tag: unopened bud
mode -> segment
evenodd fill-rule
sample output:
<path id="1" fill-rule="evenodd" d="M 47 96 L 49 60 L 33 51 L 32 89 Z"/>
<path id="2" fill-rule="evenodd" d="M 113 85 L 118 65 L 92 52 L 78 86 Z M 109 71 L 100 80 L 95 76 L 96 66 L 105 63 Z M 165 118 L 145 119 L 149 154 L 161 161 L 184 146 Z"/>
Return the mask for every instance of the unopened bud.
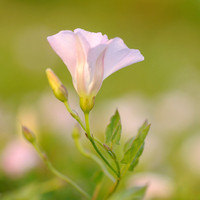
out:
<path id="1" fill-rule="evenodd" d="M 68 97 L 68 92 L 64 85 L 62 83 L 56 75 L 52 70 L 48 68 L 47 70 L 46 68 L 46 74 L 50 85 L 53 91 L 55 96 L 56 96 L 56 98 L 63 102 L 66 101 L 67 101 Z"/>
<path id="2" fill-rule="evenodd" d="M 104 144 L 103 143 L 104 148 L 108 151 L 111 151 L 111 149 L 108 145 Z"/>
<path id="3" fill-rule="evenodd" d="M 95 97 L 80 97 L 80 106 L 83 112 L 85 113 L 89 113 L 92 109 L 94 107 L 95 101 Z"/>
<path id="4" fill-rule="evenodd" d="M 116 157 L 112 150 L 108 145 L 104 144 L 103 145 L 105 149 L 106 151 L 107 149 L 107 151 L 111 156 L 113 159 L 116 159 Z"/>
<path id="5" fill-rule="evenodd" d="M 25 138 L 28 142 L 33 143 L 35 142 L 36 138 L 34 134 L 31 130 L 24 126 L 22 126 L 22 132 Z"/>

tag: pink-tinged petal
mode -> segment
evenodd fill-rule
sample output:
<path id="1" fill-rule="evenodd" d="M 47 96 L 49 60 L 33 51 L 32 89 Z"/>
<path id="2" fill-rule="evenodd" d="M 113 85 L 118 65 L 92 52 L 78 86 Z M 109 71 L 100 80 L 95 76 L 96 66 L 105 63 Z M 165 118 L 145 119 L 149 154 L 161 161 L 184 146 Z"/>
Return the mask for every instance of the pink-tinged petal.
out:
<path id="1" fill-rule="evenodd" d="M 87 76 L 88 67 L 86 66 L 87 62 L 86 63 L 87 57 L 87 51 L 86 47 L 87 47 L 86 43 L 83 42 L 85 41 L 81 39 L 78 34 L 75 34 L 76 42 L 76 49 L 77 59 L 75 75 L 73 78 L 73 80 L 74 86 L 80 96 L 82 96 L 82 94 L 84 94 L 87 88 L 86 87 L 86 81 L 88 74 Z"/>
<path id="2" fill-rule="evenodd" d="M 103 63 L 102 66 L 102 71 L 95 71 L 97 67 L 96 63 L 99 56 L 102 53 L 106 46 L 106 44 L 101 44 L 93 48 L 91 48 L 88 42 L 84 36 L 78 31 L 78 32 L 74 33 L 76 34 L 78 43 L 77 44 L 77 49 L 79 49 L 80 53 L 78 53 L 79 56 L 77 60 L 76 75 L 75 82 L 74 80 L 74 85 L 77 91 L 80 96 L 84 96 L 86 94 L 90 94 L 92 89 L 93 90 L 99 90 L 102 81 Z M 92 86 L 95 81 L 96 88 L 93 87 L 95 86 Z M 85 56 L 80 54 L 83 53 L 85 54 Z M 98 76 L 93 73 L 98 73 Z M 98 80 L 95 79 L 99 78 L 98 79 Z"/>
<path id="3" fill-rule="evenodd" d="M 144 59 L 139 50 L 129 49 L 120 38 L 115 38 L 111 40 L 108 40 L 107 36 L 100 33 L 95 33 L 86 31 L 82 29 L 75 29 L 74 32 L 70 31 L 62 31 L 55 35 L 48 37 L 48 40 L 50 44 L 55 51 L 61 58 L 67 66 L 72 76 L 74 86 L 79 96 L 84 98 L 86 96 L 90 97 L 96 95 L 102 84 L 103 80 L 111 74 L 120 69 L 124 67 L 143 60 Z"/>
<path id="4" fill-rule="evenodd" d="M 93 48 L 92 47 L 88 53 L 87 60 L 88 66 L 89 64 L 90 77 L 89 82 L 91 82 L 93 78 L 94 75 L 94 71 L 96 70 L 96 63 L 98 58 L 101 54 L 106 48 L 106 44 L 103 44 L 99 45 Z"/>
<path id="5" fill-rule="evenodd" d="M 98 32 L 99 33 L 89 32 L 82 29 L 78 28 L 79 29 L 75 29 L 74 32 L 74 33 L 78 33 L 84 37 L 88 42 L 91 48 L 92 48 L 100 44 L 105 43 L 109 40 L 108 39 L 107 35 L 102 35 L 102 33 Z"/>
<path id="6" fill-rule="evenodd" d="M 47 37 L 47 39 L 53 49 L 57 54 L 63 61 L 68 68 L 73 78 L 75 76 L 75 72 L 77 63 L 77 54 L 76 43 L 77 43 L 75 35 L 72 31 L 60 31 L 60 32 L 54 35 Z"/>
<path id="7" fill-rule="evenodd" d="M 139 50 L 131 49 L 128 48 L 124 43 L 122 39 L 118 38 L 115 38 L 111 40 L 110 41 L 107 48 L 104 59 L 104 75 L 103 79 L 107 78 L 108 76 L 122 68 L 137 62 L 144 60 L 144 58 L 140 52 Z"/>
<path id="8" fill-rule="evenodd" d="M 104 58 L 106 46 L 105 44 L 101 44 L 94 48 L 90 49 L 89 54 L 88 52 L 88 57 L 87 61 L 89 66 L 90 74 L 90 78 L 88 88 L 88 94 L 92 94 L 92 95 L 96 96 L 96 95 L 99 90 L 101 86 L 103 81 L 104 67 Z"/>

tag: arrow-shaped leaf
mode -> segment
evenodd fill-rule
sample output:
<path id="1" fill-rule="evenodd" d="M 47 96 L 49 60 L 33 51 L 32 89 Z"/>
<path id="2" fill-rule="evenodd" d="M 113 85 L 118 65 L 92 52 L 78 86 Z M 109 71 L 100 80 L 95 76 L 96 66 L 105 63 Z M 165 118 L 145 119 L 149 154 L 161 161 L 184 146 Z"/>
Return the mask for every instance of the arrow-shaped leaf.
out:
<path id="1" fill-rule="evenodd" d="M 129 170 L 132 171 L 135 167 L 136 166 L 143 151 L 144 147 L 144 142 L 150 128 L 150 124 L 146 123 L 148 122 L 146 120 L 145 122 L 138 131 L 138 133 L 136 137 L 134 139 L 134 137 L 128 140 L 124 147 L 124 151 L 125 151 L 123 159 L 120 161 L 124 164 L 130 165 L 129 166 Z"/>
<path id="2" fill-rule="evenodd" d="M 122 129 L 120 117 L 118 110 L 116 110 L 115 114 L 112 116 L 109 124 L 107 127 L 106 131 L 106 135 L 105 140 L 106 144 L 111 144 L 109 143 L 115 144 L 119 144 L 119 143 L 121 136 L 121 131 Z"/>

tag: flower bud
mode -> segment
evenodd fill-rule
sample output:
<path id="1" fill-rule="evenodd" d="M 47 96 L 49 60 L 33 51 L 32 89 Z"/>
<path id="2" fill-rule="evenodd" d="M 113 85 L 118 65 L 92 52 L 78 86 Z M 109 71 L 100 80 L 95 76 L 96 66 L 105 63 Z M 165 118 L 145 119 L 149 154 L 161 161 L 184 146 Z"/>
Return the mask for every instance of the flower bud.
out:
<path id="1" fill-rule="evenodd" d="M 36 138 L 34 134 L 31 130 L 24 126 L 22 126 L 22 132 L 24 136 L 27 141 L 33 144 L 36 140 Z"/>
<path id="2" fill-rule="evenodd" d="M 92 109 L 94 107 L 95 101 L 95 97 L 80 97 L 80 106 L 83 112 L 85 113 L 89 113 Z"/>
<path id="3" fill-rule="evenodd" d="M 105 150 L 110 151 L 111 151 L 111 149 L 108 145 L 104 144 L 103 145 L 105 149 Z"/>
<path id="4" fill-rule="evenodd" d="M 55 96 L 56 96 L 56 98 L 63 102 L 66 101 L 67 101 L 68 97 L 68 93 L 66 88 L 65 87 L 59 79 L 52 70 L 48 68 L 47 70 L 46 68 L 46 74 L 50 85 L 53 91 Z"/>

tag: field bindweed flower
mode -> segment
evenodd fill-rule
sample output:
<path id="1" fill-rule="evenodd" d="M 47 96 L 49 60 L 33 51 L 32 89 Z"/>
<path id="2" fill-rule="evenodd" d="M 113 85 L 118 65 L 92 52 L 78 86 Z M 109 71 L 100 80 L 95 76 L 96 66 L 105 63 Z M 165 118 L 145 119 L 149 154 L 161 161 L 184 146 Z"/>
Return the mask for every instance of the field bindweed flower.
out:
<path id="1" fill-rule="evenodd" d="M 54 35 L 47 38 L 52 48 L 64 62 L 72 76 L 73 84 L 80 99 L 80 107 L 84 113 L 84 121 L 82 118 L 69 102 L 67 90 L 61 81 L 49 67 L 46 71 L 47 78 L 55 97 L 63 103 L 70 115 L 78 124 L 73 128 L 72 135 L 75 145 L 79 152 L 84 156 L 94 161 L 100 168 L 102 172 L 99 181 L 103 174 L 113 182 L 109 190 L 106 190 L 105 199 L 116 199 L 117 196 L 120 199 L 131 198 L 137 194 L 143 199 L 147 186 L 135 187 L 123 191 L 118 193 L 112 198 L 122 179 L 128 171 L 133 171 L 137 165 L 143 152 L 145 140 L 151 126 L 146 119 L 138 128 L 136 136 L 131 136 L 125 143 L 122 149 L 120 141 L 122 133 L 122 127 L 120 113 L 117 108 L 111 117 L 105 131 L 105 141 L 99 140 L 91 131 L 89 114 L 94 105 L 96 96 L 102 84 L 103 80 L 113 73 L 124 67 L 143 60 L 144 58 L 139 50 L 129 49 L 120 38 L 115 38 L 109 40 L 107 36 L 100 33 L 89 32 L 82 29 L 76 29 L 73 31 L 62 31 Z M 39 144 L 35 134 L 28 127 L 22 126 L 21 130 L 25 139 L 32 145 L 46 166 L 55 176 L 71 185 L 86 199 L 97 199 L 102 189 L 98 182 L 93 192 L 88 192 L 73 180 L 67 176 L 58 171 L 51 162 L 46 153 L 42 149 Z M 14 165 L 23 157 L 26 162 L 29 158 L 21 148 L 15 158 L 9 159 L 4 161 L 4 167 L 11 165 L 11 172 Z M 84 132 L 86 137 L 91 144 L 98 156 L 89 151 L 82 145 L 81 138 L 81 132 Z M 52 114 L 58 121 L 61 122 L 60 115 L 57 115 L 58 111 L 57 107 L 49 105 L 49 99 L 45 99 L 43 107 L 48 105 L 48 111 L 53 112 Z M 131 109 L 127 109 L 127 102 L 121 103 L 126 105 L 124 111 L 126 119 L 132 117 L 128 112 Z M 72 126 L 73 122 L 67 126 L 67 130 Z M 47 127 L 50 128 L 49 122 Z M 103 117 L 106 115 L 104 111 Z M 65 121 L 65 116 L 62 117 Z M 14 154 L 12 149 L 11 154 Z M 118 156 L 120 153 L 120 159 Z"/>
<path id="2" fill-rule="evenodd" d="M 48 41 L 53 49 L 63 61 L 66 65 L 71 74 L 73 81 L 74 86 L 77 92 L 80 97 L 80 101 L 81 107 L 84 112 L 90 111 L 94 105 L 94 99 L 100 88 L 104 79 L 108 77 L 108 76 L 122 68 L 137 62 L 144 60 L 144 58 L 141 54 L 139 50 L 130 49 L 124 44 L 123 40 L 117 37 L 113 39 L 108 39 L 107 35 L 102 35 L 102 33 L 95 33 L 86 31 L 82 29 L 78 28 L 73 31 L 65 30 L 67 31 L 61 31 L 54 35 L 47 37 Z"/>

